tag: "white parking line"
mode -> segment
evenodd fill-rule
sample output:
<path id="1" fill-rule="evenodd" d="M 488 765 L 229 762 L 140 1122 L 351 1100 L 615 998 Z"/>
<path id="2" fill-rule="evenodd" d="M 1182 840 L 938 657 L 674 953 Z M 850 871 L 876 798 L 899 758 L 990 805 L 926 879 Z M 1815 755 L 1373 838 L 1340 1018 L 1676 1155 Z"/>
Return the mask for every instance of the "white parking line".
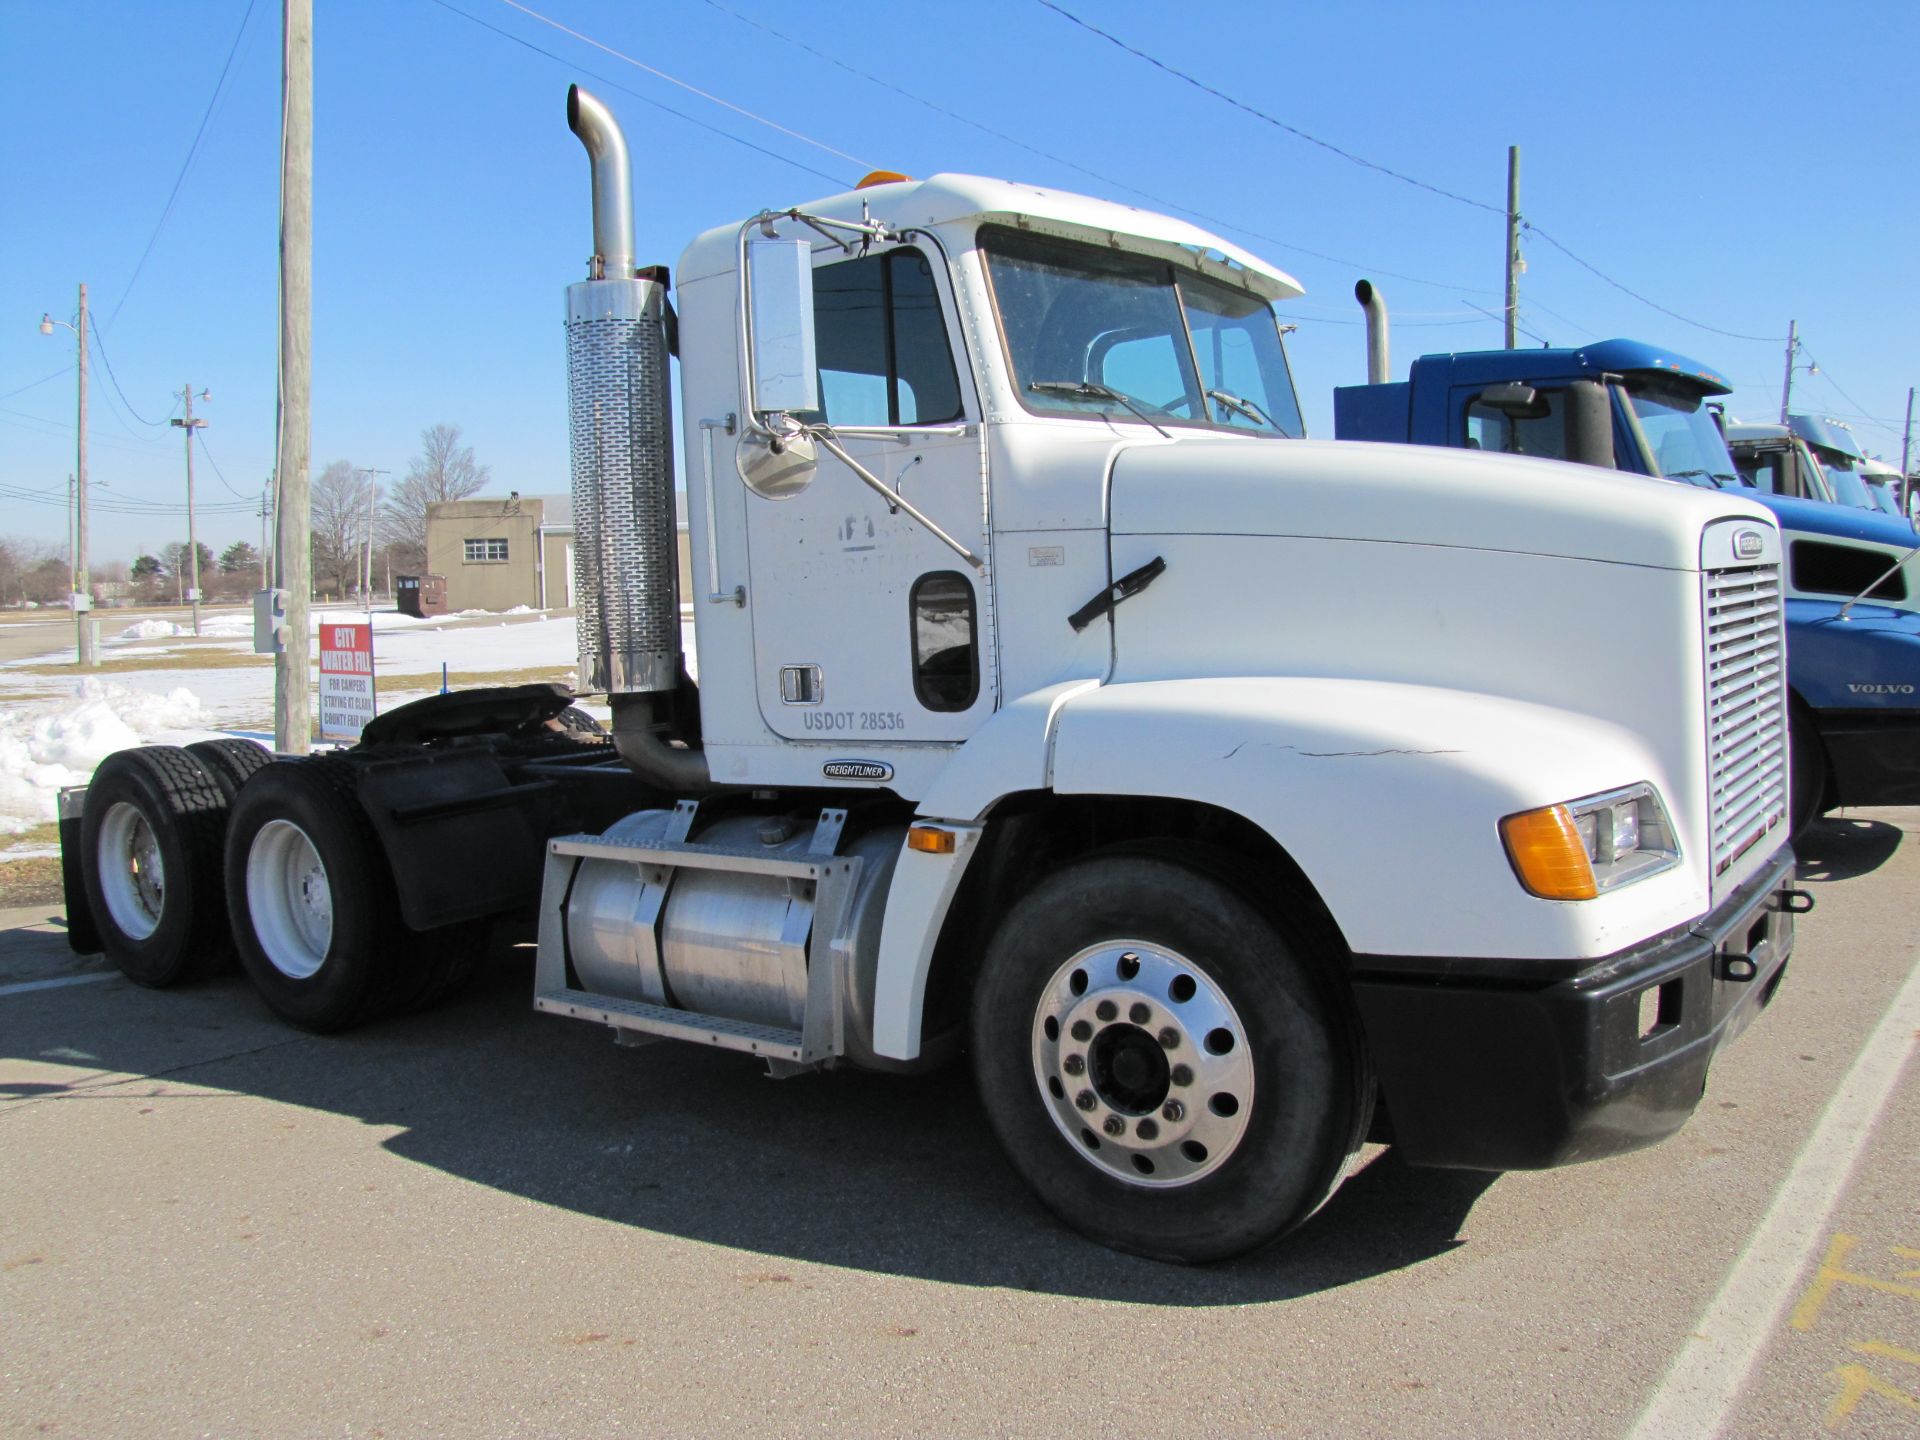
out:
<path id="1" fill-rule="evenodd" d="M 0 986 L 0 998 L 42 990 L 99 982 L 119 978 L 118 970 L 109 971 L 93 972 L 48 979 L 20 982 Z"/>
<path id="2" fill-rule="evenodd" d="M 1769 1211 L 1628 1436 L 1630 1440 L 1692 1440 L 1718 1434 L 1729 1418 L 1745 1381 L 1784 1313 L 1878 1118 L 1891 1099 L 1908 1055 L 1920 1034 L 1920 955 L 1916 955 L 1909 977 L 1865 1045 L 1782 1184 Z"/>

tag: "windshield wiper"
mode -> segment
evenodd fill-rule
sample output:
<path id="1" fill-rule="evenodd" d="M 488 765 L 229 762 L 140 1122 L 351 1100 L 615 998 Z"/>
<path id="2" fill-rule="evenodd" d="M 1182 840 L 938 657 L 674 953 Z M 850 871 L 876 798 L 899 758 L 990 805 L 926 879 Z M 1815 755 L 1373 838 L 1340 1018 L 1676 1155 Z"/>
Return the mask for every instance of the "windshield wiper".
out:
<path id="1" fill-rule="evenodd" d="M 1118 404 L 1152 427 L 1165 438 L 1171 438 L 1170 434 L 1141 409 L 1132 399 L 1104 385 L 1081 381 L 1035 381 L 1028 384 L 1029 392 L 1063 398 L 1114 402 Z"/>
<path id="2" fill-rule="evenodd" d="M 1206 391 L 1208 398 L 1258 424 L 1263 424 L 1284 437 L 1285 431 L 1260 407 L 1251 401 L 1220 389 Z"/>

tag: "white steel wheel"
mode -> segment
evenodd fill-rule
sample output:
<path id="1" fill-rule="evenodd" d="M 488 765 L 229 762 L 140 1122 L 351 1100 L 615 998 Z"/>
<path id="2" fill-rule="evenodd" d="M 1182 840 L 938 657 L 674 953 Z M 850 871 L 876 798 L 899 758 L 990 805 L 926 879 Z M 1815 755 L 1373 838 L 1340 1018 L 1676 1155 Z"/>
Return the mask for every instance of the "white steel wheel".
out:
<path id="1" fill-rule="evenodd" d="M 146 941 L 157 929 L 164 913 L 166 878 L 158 838 L 149 817 L 136 805 L 118 801 L 108 808 L 100 824 L 95 857 L 99 886 L 112 921 L 129 940 Z"/>
<path id="2" fill-rule="evenodd" d="M 1082 951 L 1060 966 L 1043 988 L 1031 1031 L 1034 1076 L 1053 1121 L 1089 1164 L 1130 1185 L 1164 1188 L 1189 1184 L 1213 1172 L 1232 1156 L 1244 1137 L 1255 1097 L 1255 1072 L 1246 1027 L 1226 995 L 1206 971 L 1175 951 L 1146 941 L 1105 942 Z"/>
<path id="3" fill-rule="evenodd" d="M 291 821 L 276 818 L 263 825 L 253 839 L 246 861 L 246 894 L 254 936 L 268 961 L 288 979 L 307 980 L 317 974 L 325 961 L 333 938 L 333 897 L 326 867 L 307 832 Z"/>

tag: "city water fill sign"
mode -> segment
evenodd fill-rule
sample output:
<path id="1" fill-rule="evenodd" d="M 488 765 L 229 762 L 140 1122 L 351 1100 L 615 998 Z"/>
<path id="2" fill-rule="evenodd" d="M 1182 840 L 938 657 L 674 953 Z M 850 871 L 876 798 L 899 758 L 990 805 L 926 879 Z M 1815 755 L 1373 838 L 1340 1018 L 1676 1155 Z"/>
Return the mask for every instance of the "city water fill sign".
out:
<path id="1" fill-rule="evenodd" d="M 320 627 L 319 672 L 319 726 L 321 738 L 358 738 L 363 728 L 375 716 L 375 690 L 371 623 L 323 621 Z"/>

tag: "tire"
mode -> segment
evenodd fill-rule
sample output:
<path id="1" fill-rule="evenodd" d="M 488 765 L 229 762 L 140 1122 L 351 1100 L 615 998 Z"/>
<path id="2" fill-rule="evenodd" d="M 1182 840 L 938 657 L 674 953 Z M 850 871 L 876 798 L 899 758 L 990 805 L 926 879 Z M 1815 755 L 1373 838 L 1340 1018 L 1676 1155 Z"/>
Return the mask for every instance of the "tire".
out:
<path id="1" fill-rule="evenodd" d="M 457 923 L 426 932 L 406 931 L 413 979 L 395 998 L 394 1007 L 400 1013 L 420 1013 L 452 1000 L 468 987 L 478 973 L 487 952 L 490 935 L 490 920 L 482 919 Z"/>
<path id="2" fill-rule="evenodd" d="M 583 736 L 603 736 L 607 733 L 599 721 L 579 706 L 568 706 L 555 719 L 558 728 L 566 733 Z"/>
<path id="3" fill-rule="evenodd" d="M 1372 1077 L 1349 1006 L 1311 965 L 1301 926 L 1285 931 L 1217 876 L 1154 853 L 1091 856 L 1049 876 L 1010 910 L 988 947 L 972 1010 L 975 1079 L 991 1125 L 1015 1167 L 1043 1203 L 1069 1225 L 1102 1244 L 1152 1258 L 1190 1263 L 1224 1259 L 1272 1241 L 1307 1220 L 1337 1188 L 1361 1142 L 1371 1113 Z"/>
<path id="4" fill-rule="evenodd" d="M 393 882 L 373 828 L 358 802 L 352 764 L 333 756 L 277 761 L 260 769 L 239 793 L 228 828 L 225 868 L 235 939 L 242 966 L 270 1009 L 297 1028 L 323 1033 L 347 1029 L 373 1019 L 407 997 L 420 980 L 400 922 Z"/>
<path id="5" fill-rule="evenodd" d="M 103 950 L 130 981 L 160 989 L 214 972 L 230 957 L 220 856 L 227 808 L 224 796 L 195 759 L 175 746 L 147 746 L 116 752 L 99 765 L 88 788 L 81 826 L 82 880 L 87 904 Z"/>
<path id="6" fill-rule="evenodd" d="M 274 759 L 272 753 L 258 744 L 236 738 L 225 737 L 217 739 L 196 742 L 185 747 L 187 753 L 195 758 L 220 790 L 230 806 L 247 779 Z"/>
<path id="7" fill-rule="evenodd" d="M 1789 798 L 1790 842 L 1798 845 L 1826 808 L 1824 803 L 1828 777 L 1824 751 L 1810 712 L 1795 699 L 1789 707 Z"/>

